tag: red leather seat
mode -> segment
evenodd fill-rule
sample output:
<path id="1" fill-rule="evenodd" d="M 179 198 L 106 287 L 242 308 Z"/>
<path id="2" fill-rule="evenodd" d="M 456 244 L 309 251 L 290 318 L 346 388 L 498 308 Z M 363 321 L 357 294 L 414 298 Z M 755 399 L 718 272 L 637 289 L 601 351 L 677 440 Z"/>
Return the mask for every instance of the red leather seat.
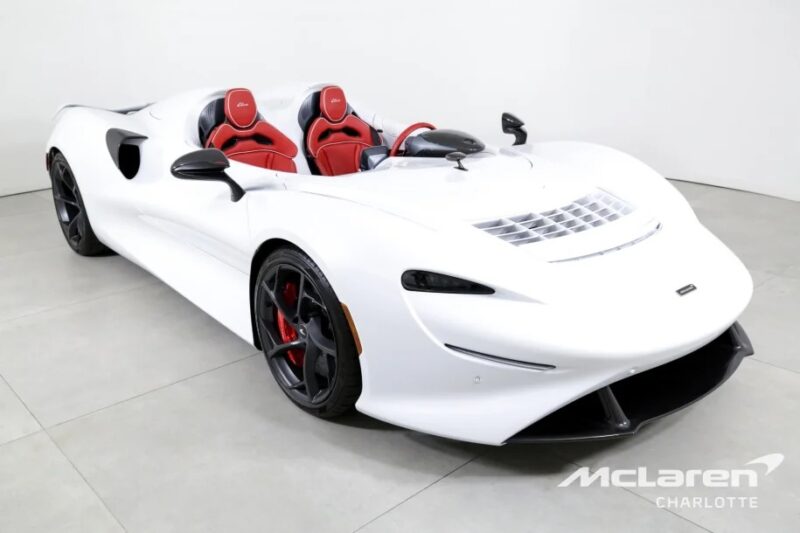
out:
<path id="1" fill-rule="evenodd" d="M 287 172 L 296 172 L 296 167 L 293 160 L 298 151 L 297 146 L 285 135 L 273 126 L 259 117 L 256 103 L 253 95 L 248 89 L 236 88 L 227 91 L 224 98 L 224 111 L 225 121 L 210 132 L 206 144 L 206 148 L 216 148 L 225 153 L 228 158 L 259 167 Z"/>
<path id="2" fill-rule="evenodd" d="M 319 116 L 311 122 L 306 131 L 306 146 L 309 157 L 323 175 L 332 176 L 356 172 L 360 169 L 360 153 L 366 148 L 381 144 L 379 135 L 372 127 L 349 110 L 343 90 L 337 86 L 327 86 L 321 90 L 319 101 Z"/>

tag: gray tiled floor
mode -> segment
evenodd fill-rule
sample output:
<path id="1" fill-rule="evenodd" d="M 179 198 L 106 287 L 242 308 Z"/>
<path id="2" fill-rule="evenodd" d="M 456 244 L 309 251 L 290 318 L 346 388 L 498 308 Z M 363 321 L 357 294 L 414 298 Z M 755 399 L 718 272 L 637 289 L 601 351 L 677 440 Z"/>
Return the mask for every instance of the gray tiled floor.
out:
<path id="1" fill-rule="evenodd" d="M 800 238 L 785 229 L 800 227 L 800 204 L 731 190 L 676 182 L 704 223 L 738 253 L 752 273 L 757 290 L 742 320 L 757 349 L 725 386 L 698 404 L 647 428 L 637 438 L 605 443 L 490 448 L 448 441 L 396 428 L 356 415 L 339 422 L 321 422 L 293 408 L 272 381 L 262 358 L 249 347 L 150 275 L 119 257 L 86 259 L 75 256 L 62 244 L 47 191 L 0 199 L 0 531 L 158 532 L 163 531 L 485 531 L 490 530 L 795 531 L 800 517 L 800 336 Z M 787 456 L 783 465 L 746 494 L 759 496 L 759 509 L 662 509 L 655 503 L 663 496 L 709 496 L 709 489 L 605 488 L 556 487 L 576 467 L 739 468 L 750 459 L 777 452 Z M 742 495 L 742 489 L 724 489 L 720 495 Z"/>

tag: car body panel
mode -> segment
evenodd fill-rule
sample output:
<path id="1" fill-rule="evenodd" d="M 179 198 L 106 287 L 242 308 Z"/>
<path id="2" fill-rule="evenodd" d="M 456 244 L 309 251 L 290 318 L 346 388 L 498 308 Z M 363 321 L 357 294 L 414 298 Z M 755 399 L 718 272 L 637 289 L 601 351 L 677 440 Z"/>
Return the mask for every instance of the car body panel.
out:
<path id="1" fill-rule="evenodd" d="M 301 152 L 296 159 L 298 175 L 260 169 L 232 161 L 227 173 L 247 191 L 241 202 L 232 202 L 225 184 L 174 179 L 168 170 L 175 159 L 200 148 L 196 120 L 202 107 L 225 91 L 205 89 L 178 95 L 127 114 L 75 106 L 60 111 L 46 149 L 63 152 L 77 177 L 95 233 L 103 243 L 154 274 L 245 340 L 255 345 L 250 305 L 253 258 L 264 242 L 287 241 L 302 250 L 318 265 L 352 315 L 364 349 L 360 359 L 364 389 L 355 407 L 371 416 L 420 431 L 473 442 L 501 444 L 528 425 L 580 397 L 630 375 L 675 360 L 712 341 L 733 324 L 751 299 L 752 282 L 742 263 L 698 221 L 685 200 L 662 176 L 632 157 L 609 148 L 576 142 L 537 143 L 510 148 L 489 148 L 464 160 L 465 173 L 444 159 L 392 157 L 371 171 L 336 177 L 312 176 Z M 587 232 L 516 246 L 475 226 L 486 221 L 557 209 L 598 190 L 632 205 L 632 213 Z M 463 278 L 494 288 L 494 295 L 435 294 L 404 291 L 399 278 L 407 269 L 422 269 Z M 317 85 L 300 90 L 263 92 L 255 95 L 264 117 L 302 146 L 296 108 Z M 115 127 L 143 135 L 139 173 L 131 180 L 121 175 L 105 146 L 106 131 Z M 555 367 L 541 371 L 472 356 L 447 345 L 521 362 Z M 402 127 L 364 111 L 389 143 Z M 675 292 L 692 283 L 697 289 L 683 296 Z"/>

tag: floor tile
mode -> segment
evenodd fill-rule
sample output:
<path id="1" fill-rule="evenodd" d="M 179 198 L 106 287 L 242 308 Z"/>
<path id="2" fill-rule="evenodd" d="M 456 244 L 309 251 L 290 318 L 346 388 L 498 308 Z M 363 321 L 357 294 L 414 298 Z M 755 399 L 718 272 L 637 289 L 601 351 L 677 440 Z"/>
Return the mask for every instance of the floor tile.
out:
<path id="1" fill-rule="evenodd" d="M 675 531 L 698 532 L 703 530 L 683 519 L 657 508 L 651 503 L 623 489 L 594 487 L 584 488 L 573 486 L 559 489 L 558 484 L 575 470 L 575 466 L 555 458 L 546 446 L 513 445 L 497 449 L 489 449 L 487 453 L 366 526 L 362 532 L 436 532 L 447 531 L 470 532 L 500 531 L 506 532 L 555 531 Z"/>
<path id="2" fill-rule="evenodd" d="M 758 288 L 776 275 L 762 270 L 755 269 L 749 269 L 754 288 L 754 295 Z"/>
<path id="3" fill-rule="evenodd" d="M 111 533 L 124 531 L 118 523 L 45 433 L 40 433 L 0 446 L 0 531 L 11 533 Z"/>
<path id="4" fill-rule="evenodd" d="M 783 465 L 766 477 L 764 467 L 755 467 L 760 473 L 757 487 L 723 488 L 631 488 L 655 503 L 659 497 L 702 497 L 753 496 L 758 497 L 758 508 L 680 509 L 674 511 L 707 529 L 717 532 L 795 531 L 800 515 L 800 425 L 800 375 L 746 358 L 740 368 L 725 385 L 693 406 L 654 423 L 634 438 L 601 443 L 562 445 L 557 448 L 558 453 L 574 462 L 596 469 L 602 467 L 634 469 L 645 466 L 652 474 L 659 469 L 743 469 L 747 462 L 768 454 L 780 453 L 785 455 Z"/>
<path id="5" fill-rule="evenodd" d="M 245 357 L 257 351 L 165 285 L 159 284 L 65 307 L 0 324 L 0 372 L 42 424 L 49 426 Z"/>
<path id="6" fill-rule="evenodd" d="M 792 228 L 800 227 L 800 202 L 792 201 L 722 188 L 711 188 L 710 192 L 690 201 L 700 220 L 718 237 L 731 248 L 750 269 L 756 269 L 780 275 L 793 266 L 800 265 L 800 239 L 795 234 Z"/>
<path id="7" fill-rule="evenodd" d="M 756 287 L 752 301 L 740 319 L 754 346 L 756 358 L 800 373 L 800 279 L 781 276 L 775 276 Z"/>
<path id="8" fill-rule="evenodd" d="M 27 193 L 23 194 L 0 197 L 0 217 L 39 212 L 52 212 L 55 218 L 53 203 L 51 198 L 46 198 L 36 193 Z"/>
<path id="9" fill-rule="evenodd" d="M 796 279 L 800 279 L 800 260 L 798 263 L 791 265 L 787 268 L 781 272 L 781 275 L 792 278 Z"/>
<path id="10" fill-rule="evenodd" d="M 669 180 L 672 185 L 677 188 L 686 199 L 691 203 L 700 197 L 711 193 L 714 187 L 707 185 L 685 181 L 673 180 Z"/>
<path id="11" fill-rule="evenodd" d="M 64 243 L 52 249 L 0 258 L 0 322 L 40 311 L 95 298 L 107 294 L 156 283 L 156 279 L 137 266 L 118 256 L 88 258 L 79 256 Z"/>
<path id="12" fill-rule="evenodd" d="M 35 432 L 41 429 L 38 423 L 29 412 L 13 391 L 1 377 L 0 380 L 0 445 L 7 442 Z"/>
<path id="13" fill-rule="evenodd" d="M 476 452 L 476 447 L 408 432 L 357 415 L 338 422 L 320 420 L 294 407 L 274 383 L 263 356 L 256 356 L 56 427 L 51 434 L 130 532 L 171 531 L 299 531 L 349 532 L 433 482 L 470 459 Z"/>
<path id="14" fill-rule="evenodd" d="M 50 249 L 61 246 L 68 248 L 54 212 L 39 211 L 5 216 L 0 215 L 0 259 L 14 255 Z"/>
<path id="15" fill-rule="evenodd" d="M 52 202 L 52 191 L 50 188 L 42 190 L 29 193 L 41 199 L 44 199 L 49 201 Z"/>

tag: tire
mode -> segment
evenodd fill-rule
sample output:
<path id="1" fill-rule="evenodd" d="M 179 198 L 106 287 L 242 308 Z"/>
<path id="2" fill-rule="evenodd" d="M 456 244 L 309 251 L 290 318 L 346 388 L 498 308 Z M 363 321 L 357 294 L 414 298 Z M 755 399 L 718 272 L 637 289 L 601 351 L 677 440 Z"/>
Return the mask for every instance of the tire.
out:
<path id="1" fill-rule="evenodd" d="M 89 221 L 88 214 L 81 195 L 77 182 L 71 168 L 63 154 L 57 153 L 52 159 L 50 169 L 50 176 L 56 213 L 64 236 L 71 249 L 80 255 L 87 256 L 109 255 L 113 252 L 99 241 L 94 232 Z"/>
<path id="2" fill-rule="evenodd" d="M 291 248 L 281 248 L 269 255 L 260 268 L 254 290 L 254 310 L 257 333 L 271 371 L 278 384 L 289 399 L 302 409 L 320 418 L 332 418 L 351 411 L 361 392 L 361 376 L 357 350 L 342 306 L 325 276 L 310 258 L 298 250 Z"/>

